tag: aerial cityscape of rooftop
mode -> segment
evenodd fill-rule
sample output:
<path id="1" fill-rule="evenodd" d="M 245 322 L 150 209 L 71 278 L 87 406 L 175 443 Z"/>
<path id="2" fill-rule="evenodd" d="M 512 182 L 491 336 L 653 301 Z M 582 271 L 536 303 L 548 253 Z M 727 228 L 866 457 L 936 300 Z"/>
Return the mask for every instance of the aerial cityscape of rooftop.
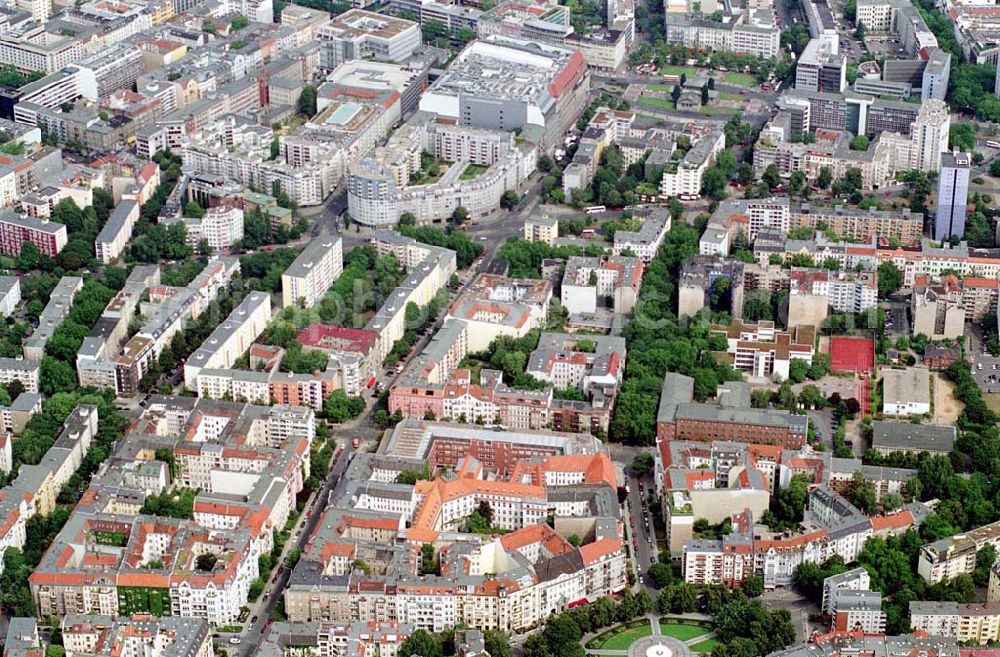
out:
<path id="1" fill-rule="evenodd" d="M 8 0 L 0 3 L 0 438 L 0 657 L 1000 657 L 1000 6 L 991 0 Z"/>

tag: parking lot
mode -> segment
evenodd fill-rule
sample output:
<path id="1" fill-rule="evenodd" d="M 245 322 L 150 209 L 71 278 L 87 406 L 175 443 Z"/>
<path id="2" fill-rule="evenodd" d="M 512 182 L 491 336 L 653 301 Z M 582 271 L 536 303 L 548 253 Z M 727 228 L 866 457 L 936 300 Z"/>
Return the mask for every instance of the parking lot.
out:
<path id="1" fill-rule="evenodd" d="M 906 304 L 892 302 L 886 308 L 886 321 L 885 326 L 887 336 L 891 338 L 906 337 L 910 336 L 910 328 L 909 324 Z"/>
<path id="2" fill-rule="evenodd" d="M 985 354 L 980 351 L 972 354 L 972 370 L 973 376 L 977 383 L 985 393 L 1000 393 L 1000 357 L 994 357 L 987 353 Z"/>
<path id="3" fill-rule="evenodd" d="M 995 357 L 989 354 L 985 349 L 982 341 L 981 328 L 974 325 L 967 325 L 966 331 L 967 347 L 966 351 L 971 363 L 972 376 L 985 394 L 1000 393 L 1000 357 Z"/>

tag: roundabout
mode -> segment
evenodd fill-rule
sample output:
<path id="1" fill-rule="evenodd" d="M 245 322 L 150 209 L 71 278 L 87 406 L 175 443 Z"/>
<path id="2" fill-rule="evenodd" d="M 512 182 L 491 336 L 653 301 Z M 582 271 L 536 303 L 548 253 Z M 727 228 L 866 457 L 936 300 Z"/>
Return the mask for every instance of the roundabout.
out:
<path id="1" fill-rule="evenodd" d="M 670 636 L 659 634 L 639 638 L 630 645 L 627 652 L 628 657 L 692 657 L 691 649 L 683 642 Z"/>

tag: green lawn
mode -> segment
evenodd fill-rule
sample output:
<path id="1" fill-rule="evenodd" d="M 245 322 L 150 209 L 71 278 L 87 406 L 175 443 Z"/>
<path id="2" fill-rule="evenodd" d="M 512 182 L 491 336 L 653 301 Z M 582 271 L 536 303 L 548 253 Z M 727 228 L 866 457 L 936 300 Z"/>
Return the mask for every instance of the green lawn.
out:
<path id="1" fill-rule="evenodd" d="M 488 166 L 479 165 L 470 163 L 464 170 L 460 177 L 460 180 L 471 180 L 479 177 L 488 170 Z"/>
<path id="2" fill-rule="evenodd" d="M 716 639 L 712 638 L 697 643 L 691 646 L 691 651 L 696 652 L 709 653 L 720 642 Z"/>
<path id="3" fill-rule="evenodd" d="M 705 114 L 712 115 L 732 115 L 738 111 L 733 107 L 726 108 L 708 105 L 701 107 L 698 111 Z"/>
<path id="4" fill-rule="evenodd" d="M 665 65 L 660 70 L 660 75 L 680 75 L 684 74 L 688 77 L 694 76 L 698 69 L 689 67 L 674 65 Z"/>
<path id="5" fill-rule="evenodd" d="M 671 100 L 644 96 L 637 100 L 637 105 L 642 105 L 650 107 L 654 107 L 669 110 L 675 110 L 675 103 Z"/>
<path id="6" fill-rule="evenodd" d="M 721 91 L 717 93 L 720 100 L 737 101 L 741 101 L 745 98 L 739 94 L 735 93 Z"/>
<path id="7" fill-rule="evenodd" d="M 652 633 L 649 623 L 644 625 L 626 630 L 618 633 L 607 639 L 598 649 L 611 650 L 625 650 L 636 640 L 641 637 L 650 636 Z"/>
<path id="8" fill-rule="evenodd" d="M 756 77 L 752 75 L 738 72 L 726 72 L 724 75 L 724 81 L 729 84 L 747 87 L 750 88 L 757 87 L 758 83 Z"/>
<path id="9" fill-rule="evenodd" d="M 673 91 L 675 85 L 669 84 L 651 83 L 646 85 L 647 89 L 657 92 L 662 92 L 669 93 Z"/>
<path id="10" fill-rule="evenodd" d="M 701 626 L 690 624 L 684 624 L 670 623 L 660 620 L 660 628 L 662 633 L 682 641 L 686 641 L 708 633 L 709 629 Z"/>

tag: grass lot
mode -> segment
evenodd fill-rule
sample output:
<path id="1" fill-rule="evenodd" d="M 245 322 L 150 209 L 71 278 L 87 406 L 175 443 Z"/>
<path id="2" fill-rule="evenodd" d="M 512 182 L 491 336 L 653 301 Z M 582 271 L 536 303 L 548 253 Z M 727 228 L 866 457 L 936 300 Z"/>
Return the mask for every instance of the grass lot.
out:
<path id="1" fill-rule="evenodd" d="M 758 83 L 756 77 L 752 75 L 738 72 L 726 72 L 724 75 L 724 81 L 729 84 L 747 87 L 750 88 L 757 87 Z"/>
<path id="2" fill-rule="evenodd" d="M 479 177 L 488 170 L 488 166 L 479 165 L 470 163 L 464 170 L 460 176 L 460 180 L 472 180 Z"/>
<path id="3" fill-rule="evenodd" d="M 710 106 L 702 106 L 698 111 L 705 114 L 712 115 L 721 115 L 730 116 L 738 111 L 731 107 L 726 108 L 708 105 Z"/>
<path id="4" fill-rule="evenodd" d="M 598 649 L 611 650 L 626 650 L 633 642 L 639 638 L 651 635 L 652 631 L 650 625 L 647 623 L 641 626 L 622 631 L 605 640 Z"/>
<path id="5" fill-rule="evenodd" d="M 665 65 L 660 70 L 660 75 L 681 75 L 683 74 L 690 78 L 692 76 L 696 73 L 698 69 L 692 67 L 688 67 L 675 65 Z"/>
<path id="6" fill-rule="evenodd" d="M 735 101 L 744 101 L 745 98 L 739 94 L 735 93 L 721 91 L 717 93 L 720 100 Z"/>
<path id="7" fill-rule="evenodd" d="M 710 629 L 696 625 L 680 623 L 671 623 L 660 620 L 660 628 L 662 633 L 682 641 L 686 641 L 708 633 Z"/>
<path id="8" fill-rule="evenodd" d="M 669 84 L 651 83 L 646 85 L 646 88 L 652 91 L 669 93 L 673 91 L 675 85 Z"/>
<path id="9" fill-rule="evenodd" d="M 694 652 L 709 653 L 720 642 L 715 638 L 702 641 L 691 646 L 691 650 Z"/>
<path id="10" fill-rule="evenodd" d="M 654 107 L 667 110 L 675 110 L 675 103 L 671 100 L 643 96 L 637 101 L 637 105 L 650 107 Z"/>

